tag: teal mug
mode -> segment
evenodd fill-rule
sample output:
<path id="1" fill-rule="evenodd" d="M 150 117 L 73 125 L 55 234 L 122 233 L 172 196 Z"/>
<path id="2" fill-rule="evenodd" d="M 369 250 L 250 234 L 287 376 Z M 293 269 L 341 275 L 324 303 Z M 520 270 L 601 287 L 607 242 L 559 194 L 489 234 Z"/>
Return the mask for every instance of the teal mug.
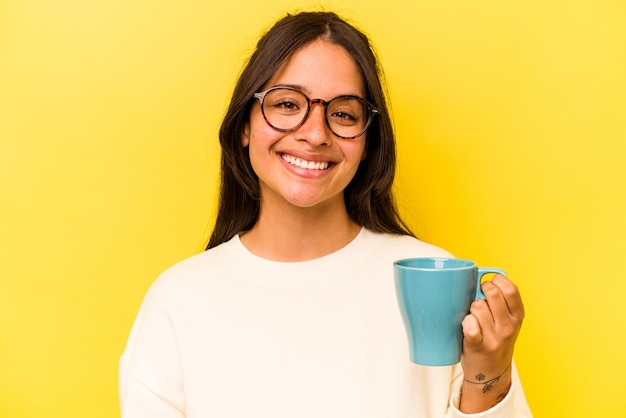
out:
<path id="1" fill-rule="evenodd" d="M 460 361 L 463 337 L 461 322 L 469 312 L 470 305 L 475 299 L 486 299 L 480 287 L 481 279 L 486 274 L 506 274 L 502 269 L 487 267 L 477 267 L 473 261 L 453 258 L 409 258 L 394 261 L 394 271 L 396 294 L 407 335 L 411 361 L 417 364 L 428 366 L 440 366 L 456 364 Z"/>

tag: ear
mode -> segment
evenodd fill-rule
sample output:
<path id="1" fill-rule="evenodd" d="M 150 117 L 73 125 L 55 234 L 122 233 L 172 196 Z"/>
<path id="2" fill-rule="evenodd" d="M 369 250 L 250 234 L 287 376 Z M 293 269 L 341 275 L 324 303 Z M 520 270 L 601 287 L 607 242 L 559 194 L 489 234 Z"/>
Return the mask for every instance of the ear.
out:
<path id="1" fill-rule="evenodd" d="M 246 121 L 242 134 L 241 143 L 244 148 L 249 146 L 250 138 L 250 123 Z"/>

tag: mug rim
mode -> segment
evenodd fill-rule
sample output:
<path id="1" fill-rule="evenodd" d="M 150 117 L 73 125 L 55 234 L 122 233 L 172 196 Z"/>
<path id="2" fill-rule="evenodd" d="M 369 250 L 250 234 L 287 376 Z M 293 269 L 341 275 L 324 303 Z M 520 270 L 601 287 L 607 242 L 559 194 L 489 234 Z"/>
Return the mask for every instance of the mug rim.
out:
<path id="1" fill-rule="evenodd" d="M 402 269 L 413 270 L 436 271 L 465 270 L 463 269 L 477 268 L 476 262 L 466 259 L 451 257 L 410 257 L 408 258 L 398 259 L 393 262 L 394 266 Z M 423 266 L 411 265 L 408 263 L 418 262 L 421 261 L 430 261 L 434 263 L 438 261 L 448 262 L 452 261 L 464 264 L 452 267 L 447 267 Z"/>

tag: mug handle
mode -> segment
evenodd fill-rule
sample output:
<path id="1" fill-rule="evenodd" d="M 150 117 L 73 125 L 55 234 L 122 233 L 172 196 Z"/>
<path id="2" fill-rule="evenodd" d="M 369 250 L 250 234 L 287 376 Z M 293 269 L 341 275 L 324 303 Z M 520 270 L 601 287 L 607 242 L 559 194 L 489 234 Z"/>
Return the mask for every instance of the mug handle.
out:
<path id="1" fill-rule="evenodd" d="M 481 280 L 484 275 L 489 274 L 501 274 L 507 276 L 506 272 L 502 269 L 490 267 L 479 267 L 477 270 L 477 277 L 476 290 L 474 300 L 481 299 L 485 300 L 486 298 L 481 288 Z"/>

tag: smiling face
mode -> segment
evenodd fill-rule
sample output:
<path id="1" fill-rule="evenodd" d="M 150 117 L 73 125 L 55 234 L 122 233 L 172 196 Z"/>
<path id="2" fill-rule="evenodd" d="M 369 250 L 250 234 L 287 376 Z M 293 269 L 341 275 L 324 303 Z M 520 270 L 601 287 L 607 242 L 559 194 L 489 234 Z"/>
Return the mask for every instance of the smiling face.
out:
<path id="1" fill-rule="evenodd" d="M 300 208 L 327 207 L 337 207 L 345 209 L 343 191 L 353 177 L 361 161 L 365 156 L 365 133 L 356 139 L 343 139 L 334 135 L 326 124 L 323 104 L 314 104 L 306 121 L 295 130 L 288 132 L 279 132 L 267 124 L 262 114 L 259 101 L 255 101 L 242 140 L 243 146 L 248 146 L 251 164 L 258 177 L 261 194 L 261 206 L 263 210 L 271 209 L 273 205 L 287 205 Z M 364 83 L 358 67 L 346 50 L 337 45 L 318 39 L 298 50 L 291 57 L 269 81 L 264 88 L 268 88 L 280 85 L 298 89 L 312 99 L 319 98 L 328 101 L 343 94 L 365 97 Z"/>

